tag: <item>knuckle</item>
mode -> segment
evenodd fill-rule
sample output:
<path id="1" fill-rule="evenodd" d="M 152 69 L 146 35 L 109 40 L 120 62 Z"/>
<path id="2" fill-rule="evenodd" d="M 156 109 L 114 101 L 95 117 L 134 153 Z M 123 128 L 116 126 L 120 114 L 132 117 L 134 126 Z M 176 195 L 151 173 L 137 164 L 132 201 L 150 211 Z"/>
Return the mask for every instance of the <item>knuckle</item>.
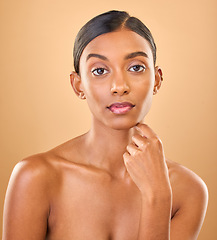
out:
<path id="1" fill-rule="evenodd" d="M 140 135 L 138 134 L 136 134 L 132 136 L 133 141 L 134 140 L 136 140 L 140 139 Z"/>
<path id="2" fill-rule="evenodd" d="M 135 148 L 134 144 L 133 143 L 129 143 L 131 144 L 127 145 L 127 150 L 129 150 Z"/>
<path id="3" fill-rule="evenodd" d="M 124 158 L 127 158 L 128 154 L 126 151 L 123 155 Z"/>
<path id="4" fill-rule="evenodd" d="M 161 140 L 156 136 L 155 136 L 151 138 L 152 142 L 157 143 L 157 144 L 161 143 Z"/>
<path id="5" fill-rule="evenodd" d="M 135 144 L 134 143 L 130 143 L 128 146 L 132 148 L 135 148 Z"/>
<path id="6" fill-rule="evenodd" d="M 126 151 L 123 155 L 123 157 L 125 161 L 125 162 L 129 162 L 130 158 L 128 151 L 127 153 Z"/>
<path id="7" fill-rule="evenodd" d="M 148 145 L 149 147 L 149 142 L 147 141 L 142 143 L 140 148 L 143 150 L 147 149 Z"/>
<path id="8" fill-rule="evenodd" d="M 137 126 L 137 128 L 138 128 L 142 131 L 146 130 L 144 129 L 147 128 L 147 125 L 143 123 L 139 123 Z"/>

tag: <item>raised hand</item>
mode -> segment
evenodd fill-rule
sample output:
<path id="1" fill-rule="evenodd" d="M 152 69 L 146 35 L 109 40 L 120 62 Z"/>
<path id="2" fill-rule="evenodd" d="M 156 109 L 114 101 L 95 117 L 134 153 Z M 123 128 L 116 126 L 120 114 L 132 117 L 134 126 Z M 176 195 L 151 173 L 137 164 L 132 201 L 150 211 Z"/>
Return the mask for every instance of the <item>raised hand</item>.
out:
<path id="1" fill-rule="evenodd" d="M 137 132 L 132 138 L 132 142 L 127 146 L 127 150 L 123 156 L 125 165 L 130 176 L 141 192 L 142 196 L 147 200 L 153 201 L 155 199 L 171 199 L 172 195 L 171 191 L 171 187 L 169 179 L 168 169 L 166 164 L 163 147 L 162 143 L 158 136 L 154 133 L 152 129 L 145 124 L 140 124 L 136 125 Z"/>

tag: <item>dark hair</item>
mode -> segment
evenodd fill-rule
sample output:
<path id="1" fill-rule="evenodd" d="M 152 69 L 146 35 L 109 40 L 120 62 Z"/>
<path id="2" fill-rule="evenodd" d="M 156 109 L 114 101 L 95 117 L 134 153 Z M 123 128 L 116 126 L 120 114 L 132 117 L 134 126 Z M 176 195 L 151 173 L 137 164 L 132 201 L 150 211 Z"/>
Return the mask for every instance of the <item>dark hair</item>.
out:
<path id="1" fill-rule="evenodd" d="M 73 52 L 74 63 L 74 67 L 75 71 L 79 74 L 79 64 L 81 55 L 84 49 L 88 44 L 90 42 L 95 38 L 100 35 L 118 30 L 120 27 L 125 28 L 137 33 L 148 41 L 150 45 L 153 55 L 154 65 L 156 61 L 156 46 L 152 35 L 149 29 L 138 19 L 134 17 L 130 17 L 128 13 L 124 11 L 119 11 L 111 10 L 113 11 L 106 12 L 95 17 L 89 21 L 81 28 L 76 37 Z"/>

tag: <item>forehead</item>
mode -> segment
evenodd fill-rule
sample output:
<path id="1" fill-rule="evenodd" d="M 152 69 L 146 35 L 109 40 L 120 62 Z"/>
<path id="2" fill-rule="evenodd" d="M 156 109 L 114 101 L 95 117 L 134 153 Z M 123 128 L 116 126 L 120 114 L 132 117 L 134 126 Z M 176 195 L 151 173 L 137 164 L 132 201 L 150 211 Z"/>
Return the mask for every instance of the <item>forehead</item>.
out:
<path id="1" fill-rule="evenodd" d="M 153 57 L 150 45 L 148 41 L 144 38 L 138 34 L 130 30 L 123 29 L 123 30 L 116 31 L 104 34 L 101 35 L 92 40 L 85 48 L 81 56 L 81 61 L 82 61 L 91 53 L 97 53 L 105 56 L 109 58 L 109 56 L 111 57 L 115 56 L 117 58 L 118 56 L 122 57 L 132 52 L 141 51 L 145 52 L 148 56 L 149 60 L 153 61 Z"/>

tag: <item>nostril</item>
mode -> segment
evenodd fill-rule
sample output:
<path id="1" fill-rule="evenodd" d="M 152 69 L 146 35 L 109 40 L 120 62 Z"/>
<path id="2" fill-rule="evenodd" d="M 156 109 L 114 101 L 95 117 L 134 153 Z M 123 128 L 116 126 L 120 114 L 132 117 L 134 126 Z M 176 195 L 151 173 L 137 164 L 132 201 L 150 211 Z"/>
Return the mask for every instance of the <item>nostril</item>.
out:
<path id="1" fill-rule="evenodd" d="M 129 93 L 130 91 L 130 90 L 129 86 L 125 83 L 119 84 L 121 83 L 117 84 L 119 85 L 115 84 L 111 87 L 111 93 L 115 95 L 125 95 Z"/>
<path id="2" fill-rule="evenodd" d="M 128 94 L 128 91 L 126 90 L 124 91 L 113 91 L 112 94 L 116 94 L 115 95 L 117 94 L 122 95 Z"/>

